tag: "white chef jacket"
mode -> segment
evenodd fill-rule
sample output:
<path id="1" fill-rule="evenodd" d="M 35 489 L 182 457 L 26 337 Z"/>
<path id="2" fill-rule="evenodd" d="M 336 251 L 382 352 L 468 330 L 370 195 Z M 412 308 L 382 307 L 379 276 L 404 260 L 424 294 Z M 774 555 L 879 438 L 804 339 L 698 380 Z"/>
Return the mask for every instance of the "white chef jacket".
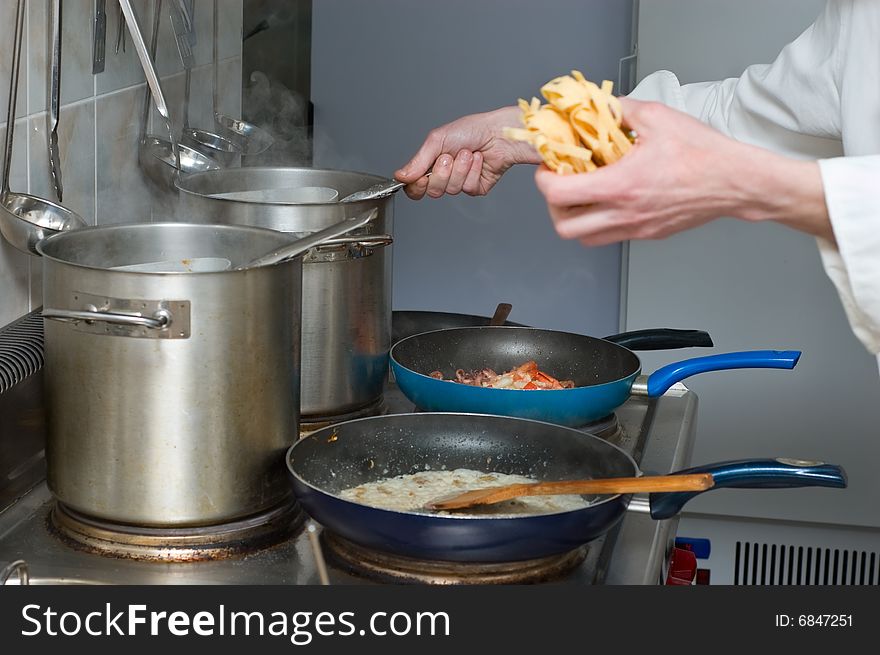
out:
<path id="1" fill-rule="evenodd" d="M 824 268 L 837 289 L 854 333 L 880 361 L 880 0 L 830 0 L 815 23 L 783 49 L 773 64 L 751 66 L 738 78 L 682 86 L 674 74 L 663 70 L 646 77 L 630 95 L 636 98 L 658 100 L 698 118 L 733 138 L 795 157 L 818 159 L 836 246 L 821 237 L 817 241 Z"/>

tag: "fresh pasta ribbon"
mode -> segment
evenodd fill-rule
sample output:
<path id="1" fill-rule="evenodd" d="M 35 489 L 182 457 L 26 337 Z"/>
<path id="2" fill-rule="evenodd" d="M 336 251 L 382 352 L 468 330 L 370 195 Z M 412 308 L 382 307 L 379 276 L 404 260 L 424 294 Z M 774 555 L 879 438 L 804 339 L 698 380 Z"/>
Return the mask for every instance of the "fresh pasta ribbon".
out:
<path id="1" fill-rule="evenodd" d="M 561 174 L 590 172 L 600 166 L 612 164 L 626 154 L 632 148 L 632 142 L 622 128 L 623 113 L 619 99 L 613 95 L 613 82 L 606 80 L 599 86 L 585 78 L 581 72 L 574 70 L 570 76 L 557 77 L 544 85 L 540 91 L 549 104 L 542 105 L 539 99 L 533 97 L 530 103 L 520 99 L 518 103 L 522 113 L 523 128 L 505 128 L 504 136 L 509 139 L 527 141 L 533 145 L 549 168 Z"/>

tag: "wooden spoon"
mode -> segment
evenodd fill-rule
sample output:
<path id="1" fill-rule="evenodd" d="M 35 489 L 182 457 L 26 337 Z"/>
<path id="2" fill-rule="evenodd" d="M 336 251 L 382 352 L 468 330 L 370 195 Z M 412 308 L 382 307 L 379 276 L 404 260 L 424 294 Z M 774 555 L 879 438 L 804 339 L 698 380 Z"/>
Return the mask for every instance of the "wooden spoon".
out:
<path id="1" fill-rule="evenodd" d="M 496 308 L 495 312 L 489 323 L 490 326 L 502 326 L 506 321 L 512 309 L 512 305 L 508 303 L 499 303 Z"/>
<path id="2" fill-rule="evenodd" d="M 714 479 L 710 473 L 697 474 L 611 478 L 606 479 L 572 480 L 531 483 L 522 483 L 478 489 L 438 498 L 426 504 L 424 508 L 432 510 L 453 510 L 464 509 L 476 506 L 494 504 L 519 497 L 543 495 L 572 495 L 589 494 L 598 495 L 652 492 L 704 491 L 714 486 Z"/>

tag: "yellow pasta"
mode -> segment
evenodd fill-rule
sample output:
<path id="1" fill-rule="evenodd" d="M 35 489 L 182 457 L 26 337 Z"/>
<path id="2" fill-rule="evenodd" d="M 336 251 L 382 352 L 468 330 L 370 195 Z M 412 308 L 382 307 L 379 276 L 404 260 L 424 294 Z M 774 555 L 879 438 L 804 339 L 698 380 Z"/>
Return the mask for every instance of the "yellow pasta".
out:
<path id="1" fill-rule="evenodd" d="M 620 102 L 613 94 L 613 82 L 605 80 L 600 87 L 587 79 L 576 69 L 570 76 L 557 77 L 543 86 L 541 92 L 548 104 L 542 105 L 538 98 L 532 98 L 531 103 L 519 99 L 524 128 L 505 128 L 504 137 L 529 142 L 536 148 L 548 168 L 561 174 L 588 172 L 617 161 L 631 149 L 633 143 L 621 127 L 623 117 Z"/>

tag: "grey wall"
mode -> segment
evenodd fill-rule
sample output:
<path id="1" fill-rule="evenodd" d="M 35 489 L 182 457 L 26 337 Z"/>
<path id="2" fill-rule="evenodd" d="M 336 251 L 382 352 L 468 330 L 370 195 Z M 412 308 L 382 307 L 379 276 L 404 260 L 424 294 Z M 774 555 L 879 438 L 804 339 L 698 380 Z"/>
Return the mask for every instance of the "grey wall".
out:
<path id="1" fill-rule="evenodd" d="M 784 456 L 842 463 L 850 475 L 848 490 L 720 491 L 700 497 L 687 507 L 698 512 L 861 526 L 880 526 L 880 512 L 875 508 L 880 489 L 876 466 L 880 459 L 880 381 L 875 360 L 852 335 L 836 292 L 823 272 L 814 239 L 775 225 L 748 225 L 727 218 L 665 241 L 631 243 L 626 309 L 631 326 L 650 321 L 708 329 L 717 343 L 716 351 L 790 347 L 804 352 L 794 371 L 735 371 L 698 376 L 686 382 L 700 396 L 699 435 L 694 454 L 695 463 L 755 456 Z M 735 4 L 723 0 L 641 0 L 639 21 L 640 75 L 662 68 L 673 70 L 686 82 L 739 75 L 749 63 L 771 62 L 781 48 L 812 22 L 823 4 L 820 0 L 741 0 Z M 667 353 L 643 355 L 642 360 L 648 370 L 674 359 Z"/>
<path id="2" fill-rule="evenodd" d="M 137 164 L 137 150 L 144 95 L 144 76 L 129 36 L 125 50 L 115 54 L 118 4 L 106 1 L 107 26 L 105 71 L 92 76 L 92 41 L 95 0 L 64 0 L 62 12 L 62 65 L 59 134 L 64 205 L 81 215 L 90 225 L 150 220 L 160 205 L 148 187 Z M 55 200 L 47 162 L 46 106 L 48 0 L 28 0 L 17 103 L 14 150 L 10 180 L 11 189 Z M 42 304 L 41 260 L 19 252 L 0 238 L 0 327 Z M 241 40 L 242 0 L 219 0 L 219 80 L 221 109 L 236 116 L 240 111 L 241 87 Z M 210 126 L 212 121 L 211 99 L 212 21 L 211 3 L 201 0 L 196 5 L 197 41 L 192 83 L 190 117 L 193 126 Z M 158 46 L 157 66 L 173 117 L 178 121 L 182 118 L 183 76 L 168 17 L 169 2 L 165 2 Z M 0 47 L 0 137 L 4 137 L 16 4 L 9 0 L 0 3 L 0 22 L 9 28 Z M 132 2 L 146 34 L 152 29 L 152 2 L 146 0 Z"/>
<path id="3" fill-rule="evenodd" d="M 578 67 L 591 79 L 617 79 L 618 59 L 628 53 L 631 24 L 630 2 L 618 0 L 557 0 L 539 5 L 527 0 L 416 2 L 409 0 L 321 0 L 313 6 L 312 98 L 315 109 L 315 165 L 390 175 L 412 155 L 430 129 L 465 114 L 493 109 L 536 94 L 545 81 Z M 513 303 L 511 319 L 539 326 L 601 334 L 618 331 L 620 247 L 589 249 L 560 240 L 553 231 L 543 202 L 534 187 L 532 166 L 510 171 L 491 195 L 484 198 L 462 196 L 412 202 L 400 193 L 395 201 L 394 306 L 399 309 L 430 309 L 491 315 L 498 301 Z"/>

